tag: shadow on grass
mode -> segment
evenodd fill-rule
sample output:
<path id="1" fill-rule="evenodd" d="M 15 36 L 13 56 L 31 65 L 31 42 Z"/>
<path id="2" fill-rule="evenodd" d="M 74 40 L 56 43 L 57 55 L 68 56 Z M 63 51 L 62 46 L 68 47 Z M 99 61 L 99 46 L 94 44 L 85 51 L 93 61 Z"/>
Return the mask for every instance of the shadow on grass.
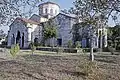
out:
<path id="1" fill-rule="evenodd" d="M 72 60 L 77 61 L 77 59 L 73 59 L 67 58 L 64 56 L 57 56 L 43 55 L 39 55 L 35 54 L 31 55 L 32 54 L 28 54 L 20 56 L 22 57 L 27 61 L 34 61 L 38 62 L 39 61 L 44 61 L 42 60 L 46 61 L 57 60 L 63 61 L 67 61 Z"/>

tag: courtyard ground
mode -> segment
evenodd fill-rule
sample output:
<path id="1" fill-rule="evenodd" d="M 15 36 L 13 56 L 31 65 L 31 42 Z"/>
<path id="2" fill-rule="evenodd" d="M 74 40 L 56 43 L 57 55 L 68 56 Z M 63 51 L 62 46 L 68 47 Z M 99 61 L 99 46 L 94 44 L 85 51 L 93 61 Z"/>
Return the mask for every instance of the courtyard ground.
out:
<path id="1" fill-rule="evenodd" d="M 0 80 L 120 80 L 120 55 L 111 55 L 108 53 L 107 55 L 106 53 L 98 54 L 95 53 L 95 65 L 97 65 L 97 69 L 96 67 L 92 68 L 93 70 L 94 68 L 96 69 L 92 72 L 95 74 L 87 75 L 86 76 L 85 71 L 88 72 L 90 71 L 86 69 L 91 69 L 88 65 L 89 65 L 88 55 L 89 54 L 85 54 L 73 53 L 75 54 L 70 53 L 66 53 L 58 54 L 54 52 L 48 52 L 40 51 L 36 51 L 34 55 L 31 55 L 31 52 L 28 50 L 21 50 L 19 54 L 15 57 L 17 58 L 12 58 L 10 54 L 7 52 L 10 52 L 6 49 L 5 51 L 1 52 L 0 53 Z"/>

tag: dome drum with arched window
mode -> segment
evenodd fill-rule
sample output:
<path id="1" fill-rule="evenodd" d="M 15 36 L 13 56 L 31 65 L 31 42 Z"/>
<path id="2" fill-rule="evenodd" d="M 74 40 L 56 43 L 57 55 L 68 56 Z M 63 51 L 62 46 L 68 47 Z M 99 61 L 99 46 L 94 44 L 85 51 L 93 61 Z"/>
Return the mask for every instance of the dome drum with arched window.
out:
<path id="1" fill-rule="evenodd" d="M 43 16 L 47 18 L 51 18 L 59 14 L 60 8 L 60 6 L 58 4 L 50 2 L 45 2 L 47 3 L 43 3 L 39 5 L 39 15 Z"/>

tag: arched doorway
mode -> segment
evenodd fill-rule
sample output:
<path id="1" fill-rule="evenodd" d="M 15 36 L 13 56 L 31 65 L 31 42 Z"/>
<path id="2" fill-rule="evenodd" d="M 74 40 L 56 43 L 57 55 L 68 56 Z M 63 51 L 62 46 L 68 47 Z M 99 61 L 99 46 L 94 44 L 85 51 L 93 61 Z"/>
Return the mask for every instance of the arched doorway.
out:
<path id="1" fill-rule="evenodd" d="M 37 46 L 38 46 L 39 42 L 38 44 L 38 38 L 35 38 L 34 41 L 34 45 Z"/>
<path id="2" fill-rule="evenodd" d="M 19 44 L 20 46 L 20 39 L 21 39 L 20 35 L 20 31 L 18 31 L 17 34 L 16 40 L 16 44 Z"/>
<path id="3" fill-rule="evenodd" d="M 22 39 L 22 47 L 24 47 L 24 34 L 23 32 Z"/>
<path id="4" fill-rule="evenodd" d="M 58 46 L 62 46 L 62 39 L 60 38 L 58 38 L 57 41 Z"/>

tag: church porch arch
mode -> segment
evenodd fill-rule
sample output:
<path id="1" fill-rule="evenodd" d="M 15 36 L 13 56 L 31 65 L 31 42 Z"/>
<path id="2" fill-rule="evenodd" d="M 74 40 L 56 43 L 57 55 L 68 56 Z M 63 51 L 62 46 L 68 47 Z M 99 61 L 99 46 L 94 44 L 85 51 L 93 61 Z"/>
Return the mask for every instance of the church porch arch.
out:
<path id="1" fill-rule="evenodd" d="M 22 35 L 22 48 L 24 48 L 24 32 Z"/>
<path id="2" fill-rule="evenodd" d="M 17 31 L 16 41 L 17 42 L 15 43 L 20 45 L 21 35 L 20 36 L 20 31 Z"/>

